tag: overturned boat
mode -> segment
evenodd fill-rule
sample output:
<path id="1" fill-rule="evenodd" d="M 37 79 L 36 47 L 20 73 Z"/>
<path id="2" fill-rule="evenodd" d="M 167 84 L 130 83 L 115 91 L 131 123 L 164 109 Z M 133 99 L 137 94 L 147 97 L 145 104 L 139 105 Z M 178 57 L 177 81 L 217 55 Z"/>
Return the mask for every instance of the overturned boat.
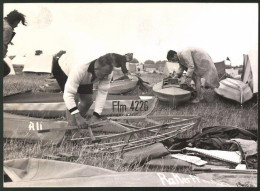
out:
<path id="1" fill-rule="evenodd" d="M 253 97 L 253 93 L 249 85 L 239 80 L 230 78 L 223 79 L 225 80 L 220 81 L 220 85 L 219 87 L 214 89 L 215 92 L 219 95 L 224 97 L 238 102 L 241 104 L 242 104 L 249 100 Z"/>
<path id="2" fill-rule="evenodd" d="M 238 102 L 242 104 L 249 100 L 253 97 L 253 94 L 258 93 L 258 46 L 255 45 L 255 47 L 249 51 L 248 55 L 244 54 L 243 57 L 243 70 L 241 80 L 236 79 L 228 78 L 225 79 L 220 81 L 220 86 L 214 90 L 219 95 L 224 97 Z"/>

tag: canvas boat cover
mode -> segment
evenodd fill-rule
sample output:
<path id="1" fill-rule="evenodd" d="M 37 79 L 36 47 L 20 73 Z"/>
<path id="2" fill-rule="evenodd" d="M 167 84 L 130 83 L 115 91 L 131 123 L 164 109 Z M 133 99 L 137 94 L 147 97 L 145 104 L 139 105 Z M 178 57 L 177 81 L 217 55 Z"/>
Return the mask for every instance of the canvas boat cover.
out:
<path id="1" fill-rule="evenodd" d="M 202 179 L 196 176 L 187 174 L 163 172 L 117 172 L 97 167 L 73 163 L 43 159 L 27 158 L 23 158 L 21 159 L 17 159 L 4 161 L 4 172 L 5 176 L 10 178 L 12 182 L 4 182 L 4 187 L 225 187 L 234 186 L 236 185 L 231 185 L 224 182 L 212 180 L 205 178 Z"/>

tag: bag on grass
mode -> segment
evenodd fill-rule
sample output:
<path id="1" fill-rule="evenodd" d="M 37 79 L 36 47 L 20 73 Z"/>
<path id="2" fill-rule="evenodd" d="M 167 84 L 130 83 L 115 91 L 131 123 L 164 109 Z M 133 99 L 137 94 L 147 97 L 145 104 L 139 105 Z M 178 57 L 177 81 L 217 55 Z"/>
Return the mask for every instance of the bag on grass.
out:
<path id="1" fill-rule="evenodd" d="M 162 143 L 155 143 L 155 144 L 141 148 L 136 149 L 128 152 L 124 153 L 122 157 L 123 159 L 123 163 L 124 165 L 128 165 L 130 166 L 136 164 L 142 164 L 152 159 L 159 158 L 168 154 L 169 154 L 169 152 Z"/>

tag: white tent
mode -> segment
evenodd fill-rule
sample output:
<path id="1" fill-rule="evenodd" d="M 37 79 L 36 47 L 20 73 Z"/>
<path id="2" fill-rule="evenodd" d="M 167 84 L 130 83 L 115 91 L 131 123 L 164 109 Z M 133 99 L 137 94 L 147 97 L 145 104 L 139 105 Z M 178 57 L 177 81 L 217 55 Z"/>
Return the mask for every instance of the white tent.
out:
<path id="1" fill-rule="evenodd" d="M 254 93 L 258 93 L 258 48 L 257 43 L 254 48 L 250 50 L 248 54 L 246 55 L 244 55 L 244 68 L 243 81 L 244 83 L 248 83 L 251 88 L 253 92 Z"/>
<path id="2" fill-rule="evenodd" d="M 144 64 L 142 63 L 135 63 L 136 68 L 136 72 L 139 73 L 143 73 L 144 71 Z"/>
<path id="3" fill-rule="evenodd" d="M 168 76 L 169 76 L 170 73 L 177 72 L 177 71 L 179 67 L 179 63 L 177 62 L 166 62 L 165 65 L 163 72 L 163 74 L 164 74 Z"/>
<path id="4" fill-rule="evenodd" d="M 29 56 L 26 58 L 26 62 L 24 66 L 23 72 L 27 72 L 44 73 L 51 73 L 52 71 L 52 60 L 53 56 L 51 55 L 37 55 L 39 56 L 31 55 L 33 56 Z"/>
<path id="5" fill-rule="evenodd" d="M 131 73 L 135 73 L 136 71 L 136 67 L 137 69 L 136 63 L 126 63 L 126 66 L 129 72 Z"/>
<path id="6" fill-rule="evenodd" d="M 238 69 L 231 68 L 227 68 L 226 70 L 225 68 L 226 73 L 233 77 L 238 76 Z"/>
<path id="7" fill-rule="evenodd" d="M 7 75 L 15 75 L 15 70 L 14 70 L 12 62 L 10 58 L 9 57 L 5 57 L 4 60 L 6 62 L 10 69 L 10 73 Z"/>
<path id="8" fill-rule="evenodd" d="M 26 62 L 26 57 L 22 56 L 15 56 L 12 60 L 12 64 L 15 65 L 24 66 Z"/>

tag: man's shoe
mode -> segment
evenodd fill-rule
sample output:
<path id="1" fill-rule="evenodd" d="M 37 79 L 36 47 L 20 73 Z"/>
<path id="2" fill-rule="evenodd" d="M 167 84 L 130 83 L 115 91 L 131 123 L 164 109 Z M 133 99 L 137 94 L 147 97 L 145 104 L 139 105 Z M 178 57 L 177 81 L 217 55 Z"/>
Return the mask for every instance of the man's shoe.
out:
<path id="1" fill-rule="evenodd" d="M 198 98 L 196 98 L 190 101 L 190 102 L 195 104 L 200 102 L 200 99 Z"/>

